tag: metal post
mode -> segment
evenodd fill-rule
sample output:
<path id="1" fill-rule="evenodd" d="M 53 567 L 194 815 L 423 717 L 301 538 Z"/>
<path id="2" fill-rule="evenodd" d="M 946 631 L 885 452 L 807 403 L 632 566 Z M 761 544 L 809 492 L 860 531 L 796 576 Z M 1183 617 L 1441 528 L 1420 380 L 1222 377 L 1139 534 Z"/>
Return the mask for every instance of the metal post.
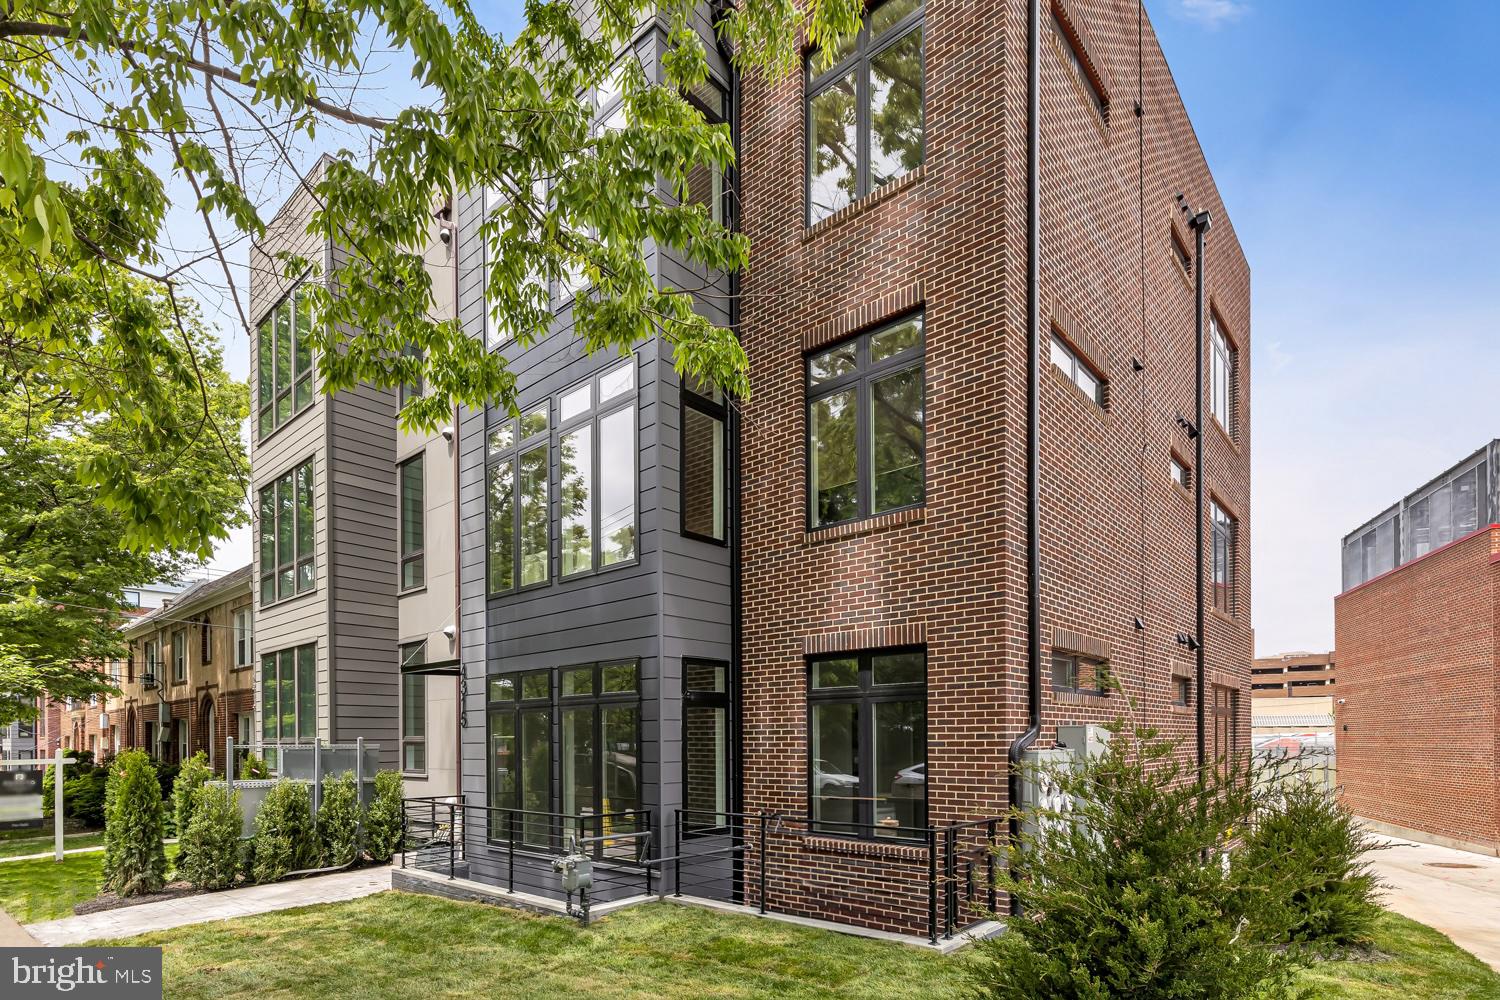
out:
<path id="1" fill-rule="evenodd" d="M 997 899 L 997 892 L 995 879 L 996 821 L 992 819 L 987 824 L 988 889 L 988 909 L 991 916 L 996 915 Z"/>
<path id="2" fill-rule="evenodd" d="M 514 812 L 508 810 L 506 814 L 507 818 L 508 864 L 508 893 L 515 893 L 515 847 L 514 824 L 515 817 Z"/>
<path id="3" fill-rule="evenodd" d="M 760 822 L 759 843 L 759 912 L 763 914 L 767 913 L 767 871 L 768 867 L 767 846 L 767 817 L 763 811 L 759 818 Z"/>
<path id="4" fill-rule="evenodd" d="M 930 943 L 936 945 L 938 939 L 937 924 L 937 832 L 935 827 L 929 826 L 928 831 L 929 878 L 928 891 L 928 926 Z"/>
<path id="5" fill-rule="evenodd" d="M 236 774 L 235 741 L 234 736 L 228 736 L 226 740 L 226 768 L 225 772 L 227 788 L 232 799 L 235 790 Z"/>
<path id="6" fill-rule="evenodd" d="M 321 764 L 321 737 L 315 737 L 313 749 L 313 783 L 311 799 L 311 806 L 313 826 L 315 833 L 317 829 L 318 814 L 321 802 L 322 769 Z"/>
<path id="7" fill-rule="evenodd" d="M 674 896 L 680 898 L 682 894 L 682 834 L 683 826 L 681 809 L 676 809 L 675 814 L 675 832 L 674 848 L 675 852 L 674 865 Z"/>
<path id="8" fill-rule="evenodd" d="M 957 920 L 957 908 L 959 900 L 957 894 L 957 863 L 955 847 L 957 832 L 955 828 L 949 827 L 944 834 L 945 875 L 944 892 L 944 939 L 951 939 L 952 931 Z"/>
<path id="9" fill-rule="evenodd" d="M 60 745 L 55 751 L 54 766 L 54 846 L 55 862 L 64 861 L 64 785 L 66 756 Z"/>
<path id="10" fill-rule="evenodd" d="M 356 764 L 355 768 L 356 780 L 356 801 L 363 807 L 365 803 L 364 774 L 364 738 L 359 736 L 356 740 Z M 356 829 L 357 841 L 362 844 L 363 833 L 364 808 L 356 809 L 357 823 Z M 402 846 L 404 851 L 406 846 L 404 842 Z M 371 798 L 373 804 L 373 794 Z"/>
<path id="11" fill-rule="evenodd" d="M 450 815 L 449 828 L 449 879 L 452 880 L 455 876 L 455 838 L 454 834 L 455 828 L 455 804 L 449 802 L 449 811 Z"/>

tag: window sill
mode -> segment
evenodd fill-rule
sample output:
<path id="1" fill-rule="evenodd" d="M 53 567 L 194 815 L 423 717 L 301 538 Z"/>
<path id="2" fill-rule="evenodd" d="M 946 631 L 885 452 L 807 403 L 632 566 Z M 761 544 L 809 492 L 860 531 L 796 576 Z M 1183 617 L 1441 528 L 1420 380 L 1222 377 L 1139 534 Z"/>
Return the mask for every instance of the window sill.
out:
<path id="1" fill-rule="evenodd" d="M 1110 414 L 1108 407 L 1097 399 L 1090 396 L 1060 369 L 1049 361 L 1049 365 L 1053 378 L 1057 381 L 1078 400 L 1091 406 L 1100 418 L 1107 418 Z M 1107 380 L 1100 380 L 1103 385 L 1108 386 Z"/>
<path id="2" fill-rule="evenodd" d="M 1108 695 L 1077 691 L 1056 690 L 1052 692 L 1054 703 L 1067 705 L 1103 707 L 1110 705 L 1111 701 Z"/>
<path id="3" fill-rule="evenodd" d="M 804 531 L 804 545 L 813 545 L 855 537 L 903 525 L 922 523 L 925 519 L 925 505 L 900 510 L 823 528 Z"/>
<path id="4" fill-rule="evenodd" d="M 1237 456 L 1241 453 L 1241 449 L 1234 435 L 1230 433 L 1214 415 L 1210 414 L 1208 419 L 1220 437 L 1234 452 Z"/>
<path id="5" fill-rule="evenodd" d="M 1215 607 L 1209 607 L 1206 609 L 1210 616 L 1223 623 L 1229 625 L 1238 625 L 1239 621 L 1238 617 L 1232 614 L 1227 613 Z"/>
<path id="6" fill-rule="evenodd" d="M 315 391 L 313 397 L 309 402 L 299 409 L 294 410 L 290 416 L 263 435 L 258 435 L 254 440 L 255 449 L 259 450 L 263 448 L 287 428 L 296 424 L 301 416 L 314 410 L 320 393 Z"/>
<path id="7" fill-rule="evenodd" d="M 279 598 L 271 602 L 261 604 L 259 609 L 264 610 L 290 604 L 300 599 L 306 598 L 317 594 L 318 588 L 315 586 L 307 591 L 283 598 Z"/>
<path id="8" fill-rule="evenodd" d="M 813 834 L 802 837 L 802 844 L 807 850 L 820 853 L 854 857 L 886 858 L 916 861 L 926 860 L 928 851 L 925 846 L 904 842 L 891 842 L 853 837 L 841 837 L 822 834 Z"/>
<path id="9" fill-rule="evenodd" d="M 813 224 L 804 228 L 801 239 L 804 243 L 810 241 L 829 230 L 835 228 L 845 221 L 869 209 L 922 180 L 925 176 L 927 166 L 925 162 L 908 173 L 887 183 Z"/>
<path id="10" fill-rule="evenodd" d="M 399 599 L 419 594 L 425 593 L 428 586 L 424 585 L 403 589 L 399 589 L 397 595 Z"/>
<path id="11" fill-rule="evenodd" d="M 1193 706 L 1188 705 L 1173 704 L 1169 706 L 1172 715 L 1182 717 L 1192 717 L 1197 714 Z"/>

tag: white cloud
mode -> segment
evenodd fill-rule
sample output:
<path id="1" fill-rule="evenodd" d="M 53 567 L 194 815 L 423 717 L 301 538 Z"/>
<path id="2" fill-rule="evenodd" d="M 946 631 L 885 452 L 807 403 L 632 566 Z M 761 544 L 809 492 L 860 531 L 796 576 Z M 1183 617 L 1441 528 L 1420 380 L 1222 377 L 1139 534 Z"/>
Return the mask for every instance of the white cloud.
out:
<path id="1" fill-rule="evenodd" d="M 1211 28 L 1237 20 L 1249 11 L 1249 4 L 1243 0 L 1179 0 L 1178 6 L 1182 16 Z"/>

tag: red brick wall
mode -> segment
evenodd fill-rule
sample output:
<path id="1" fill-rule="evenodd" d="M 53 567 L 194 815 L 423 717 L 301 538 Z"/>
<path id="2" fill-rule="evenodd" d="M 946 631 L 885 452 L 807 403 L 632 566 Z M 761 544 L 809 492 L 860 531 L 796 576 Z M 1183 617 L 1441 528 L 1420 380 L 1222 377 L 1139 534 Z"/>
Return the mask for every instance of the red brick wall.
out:
<path id="1" fill-rule="evenodd" d="M 754 388 L 743 423 L 744 799 L 747 811 L 808 812 L 804 640 L 827 633 L 893 628 L 921 631 L 928 651 L 929 802 L 934 823 L 997 815 L 1007 807 L 1006 746 L 1025 726 L 1024 416 L 1025 396 L 1025 3 L 986 5 L 929 0 L 926 9 L 926 154 L 923 168 L 810 230 L 803 229 L 804 136 L 802 76 L 745 82 L 742 121 L 744 226 L 753 243 L 742 317 Z M 1042 374 L 1044 639 L 1066 629 L 1106 648 L 1124 697 L 1044 696 L 1045 739 L 1062 723 L 1133 717 L 1191 741 L 1194 712 L 1170 707 L 1170 677 L 1188 661 L 1173 637 L 1193 630 L 1193 500 L 1168 477 L 1169 449 L 1190 460 L 1193 448 L 1174 420 L 1193 408 L 1193 295 L 1170 246 L 1177 191 L 1214 214 L 1207 269 L 1209 295 L 1239 351 L 1236 438 L 1205 428 L 1205 484 L 1239 520 L 1235 616 L 1211 614 L 1206 637 L 1210 671 L 1247 693 L 1252 644 L 1249 557 L 1249 273 L 1149 24 L 1138 53 L 1136 11 L 1100 0 L 1068 0 L 1111 93 L 1110 125 L 1104 127 L 1049 41 L 1043 48 L 1043 322 L 1054 321 L 1108 380 L 1108 409 L 1100 410 L 1047 363 Z M 806 534 L 804 350 L 900 313 L 902 302 L 922 302 L 926 317 L 926 503 L 921 510 Z M 777 858 L 773 907 L 816 915 L 847 907 L 846 919 L 916 929 L 925 917 L 925 864 L 907 878 L 810 843 Z M 875 878 L 867 905 L 857 892 L 829 890 L 830 871 Z M 1240 732 L 1248 734 L 1249 696 L 1239 698 Z M 1145 115 L 1135 117 L 1139 58 Z"/>
<path id="2" fill-rule="evenodd" d="M 1366 818 L 1491 849 L 1500 848 L 1500 802 L 1497 798 L 1497 687 L 1500 663 L 1500 588 L 1492 552 L 1500 549 L 1500 528 L 1489 527 L 1341 595 L 1335 601 L 1335 633 L 1339 669 L 1336 712 L 1339 779 L 1351 810 Z"/>

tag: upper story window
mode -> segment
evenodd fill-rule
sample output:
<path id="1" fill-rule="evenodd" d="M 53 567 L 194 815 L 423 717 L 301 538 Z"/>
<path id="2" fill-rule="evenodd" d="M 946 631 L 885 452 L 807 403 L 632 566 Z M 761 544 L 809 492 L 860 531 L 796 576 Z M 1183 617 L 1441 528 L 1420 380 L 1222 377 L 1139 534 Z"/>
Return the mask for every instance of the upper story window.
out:
<path id="1" fill-rule="evenodd" d="M 253 639 L 252 610 L 247 607 L 235 611 L 233 618 L 233 632 L 235 655 L 235 667 L 245 667 L 251 665 L 253 652 Z"/>
<path id="2" fill-rule="evenodd" d="M 1077 86 L 1088 99 L 1105 124 L 1109 121 L 1109 98 L 1085 53 L 1080 39 L 1070 23 L 1066 21 L 1055 4 L 1052 8 L 1050 23 L 1054 44 L 1071 71 Z"/>
<path id="3" fill-rule="evenodd" d="M 916 837 L 927 824 L 926 661 L 924 649 L 826 656 L 808 660 L 809 796 L 813 821 L 819 830 L 867 837 Z"/>
<path id="4" fill-rule="evenodd" d="M 832 65 L 822 70 L 820 55 L 809 56 L 806 73 L 806 115 L 808 143 L 807 188 L 807 224 L 816 223 L 880 186 L 915 169 L 923 162 L 925 85 L 922 0 L 886 0 L 868 12 L 858 35 L 835 53 Z"/>
<path id="5" fill-rule="evenodd" d="M 1050 356 L 1053 364 L 1088 397 L 1097 405 L 1104 406 L 1104 382 L 1075 351 L 1054 333 L 1050 339 Z"/>
<path id="6" fill-rule="evenodd" d="M 807 361 L 807 414 L 810 500 L 808 520 L 810 528 L 834 524 L 923 504 L 925 443 L 923 316 L 919 313 L 810 356 Z"/>
<path id="7" fill-rule="evenodd" d="M 495 316 L 496 302 L 487 290 L 486 303 L 486 348 L 493 351 L 512 342 L 515 334 L 504 318 Z M 510 201 L 507 191 L 500 187 L 488 186 L 482 190 L 483 212 L 487 218 L 504 209 Z M 541 274 L 532 272 L 525 283 L 525 292 L 545 303 L 549 301 L 550 293 L 547 281 Z M 532 203 L 542 210 L 546 206 L 548 189 L 545 180 L 538 179 L 531 185 Z M 489 278 L 496 252 L 495 248 L 487 243 L 484 269 L 486 289 L 489 289 Z M 541 241 L 542 227 L 532 219 L 526 226 L 527 239 L 533 242 Z"/>
<path id="8" fill-rule="evenodd" d="M 212 663 L 213 655 L 212 626 L 209 614 L 205 613 L 199 623 L 200 657 L 200 664 L 206 666 Z"/>
<path id="9" fill-rule="evenodd" d="M 730 216 L 724 172 L 706 163 L 696 163 L 689 171 L 682 199 L 685 203 L 704 205 L 714 222 L 725 225 Z M 727 97 L 723 89 L 711 80 L 704 80 L 685 95 L 690 103 L 701 112 L 709 124 L 723 124 L 727 119 Z"/>
<path id="10" fill-rule="evenodd" d="M 722 391 L 716 387 L 693 384 L 685 378 L 681 393 L 681 431 L 680 476 L 681 532 L 685 535 L 710 541 L 724 542 L 726 538 L 726 519 L 725 440 L 726 412 Z"/>
<path id="11" fill-rule="evenodd" d="M 509 418 L 489 429 L 487 436 L 487 565 L 488 593 L 496 594 L 547 582 L 550 576 L 550 525 L 549 404 L 545 402 L 515 420 Z"/>
<path id="12" fill-rule="evenodd" d="M 122 602 L 129 607 L 141 608 L 141 594 L 139 590 L 124 590 L 122 597 Z"/>
<path id="13" fill-rule="evenodd" d="M 424 456 L 420 453 L 398 466 L 400 582 L 400 590 L 407 591 L 422 587 L 425 583 L 424 530 L 425 512 L 424 487 Z"/>
<path id="14" fill-rule="evenodd" d="M 310 288 L 300 283 L 259 324 L 257 336 L 258 395 L 258 433 L 263 437 L 284 423 L 311 403 L 313 396 L 313 368 L 312 335 L 314 318 L 310 302 Z"/>
<path id="15" fill-rule="evenodd" d="M 315 550 L 313 460 L 309 459 L 261 489 L 259 507 L 259 560 L 261 605 L 265 605 L 312 590 L 315 584 Z"/>
<path id="16" fill-rule="evenodd" d="M 155 681 L 160 681 L 160 641 L 157 637 L 147 641 L 144 646 L 144 672 Z"/>
<path id="17" fill-rule="evenodd" d="M 188 651 L 188 634 L 186 629 L 178 629 L 171 634 L 172 664 L 172 680 L 174 684 L 186 682 Z"/>
<path id="18" fill-rule="evenodd" d="M 1210 501 L 1210 519 L 1212 531 L 1212 564 L 1213 602 L 1216 609 L 1226 614 L 1234 614 L 1234 593 L 1236 529 L 1235 519 L 1222 508 L 1217 501 Z"/>
<path id="19" fill-rule="evenodd" d="M 1210 331 L 1210 390 L 1211 412 L 1222 428 L 1232 436 L 1236 430 L 1233 417 L 1234 387 L 1237 376 L 1237 351 L 1224 333 L 1215 314 L 1211 311 L 1209 315 Z"/>
<path id="20" fill-rule="evenodd" d="M 424 382 L 420 373 L 414 381 L 401 383 L 398 388 L 398 411 L 405 408 L 406 403 L 411 399 L 421 397 L 424 393 Z M 420 349 L 411 344 L 401 351 L 404 356 L 421 359 L 423 355 Z"/>
<path id="21" fill-rule="evenodd" d="M 1173 482 L 1185 489 L 1191 488 L 1191 472 L 1188 466 L 1173 453 L 1170 457 L 1169 473 Z"/>

